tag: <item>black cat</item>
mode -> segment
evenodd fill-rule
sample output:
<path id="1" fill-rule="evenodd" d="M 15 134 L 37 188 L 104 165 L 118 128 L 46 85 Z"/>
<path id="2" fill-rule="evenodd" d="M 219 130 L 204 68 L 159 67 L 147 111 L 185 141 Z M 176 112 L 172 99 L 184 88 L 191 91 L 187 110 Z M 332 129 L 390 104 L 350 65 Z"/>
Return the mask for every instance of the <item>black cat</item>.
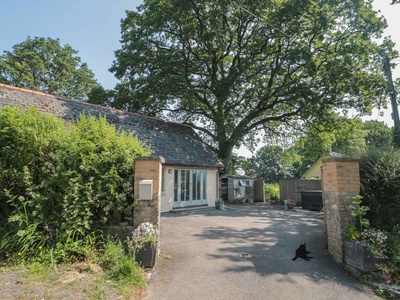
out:
<path id="1" fill-rule="evenodd" d="M 306 260 L 306 261 L 310 261 L 311 258 L 313 258 L 307 255 L 312 252 L 306 250 L 306 244 L 304 243 L 305 244 L 300 244 L 300 247 L 296 250 L 296 254 L 294 258 L 292 258 L 293 261 L 297 259 L 298 258 L 302 258 Z"/>

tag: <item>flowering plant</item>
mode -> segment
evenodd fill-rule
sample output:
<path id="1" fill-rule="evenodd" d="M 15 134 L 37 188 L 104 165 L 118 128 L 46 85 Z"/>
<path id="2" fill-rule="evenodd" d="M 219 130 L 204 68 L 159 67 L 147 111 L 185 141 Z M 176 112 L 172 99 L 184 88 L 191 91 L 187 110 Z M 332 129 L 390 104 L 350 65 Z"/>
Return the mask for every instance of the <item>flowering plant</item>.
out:
<path id="1" fill-rule="evenodd" d="M 349 228 L 345 234 L 345 240 L 359 244 L 368 248 L 374 256 L 381 259 L 386 258 L 385 252 L 386 250 L 387 233 L 378 229 L 374 228 L 364 228 L 361 233 L 353 223 Z"/>
<path id="2" fill-rule="evenodd" d="M 362 243 L 369 248 L 376 258 L 386 258 L 385 254 L 387 237 L 387 233 L 378 229 L 374 228 L 365 228 L 361 234 Z"/>
<path id="3" fill-rule="evenodd" d="M 351 224 L 347 230 L 344 235 L 345 240 L 360 244 L 368 248 L 374 256 L 381 259 L 386 258 L 385 254 L 385 250 L 387 237 L 387 233 L 378 229 L 369 227 L 370 225 L 369 220 L 363 217 L 369 209 L 367 206 L 361 206 L 362 197 L 357 195 L 352 203 L 356 206 L 352 213 L 352 216 L 358 218 L 359 229 L 355 224 Z"/>
<path id="4" fill-rule="evenodd" d="M 132 233 L 131 237 L 128 236 L 127 239 L 128 248 L 135 252 L 140 249 L 144 247 L 144 245 L 148 243 L 154 244 L 158 243 L 159 231 L 155 225 L 149 222 L 144 222 L 139 225 Z"/>

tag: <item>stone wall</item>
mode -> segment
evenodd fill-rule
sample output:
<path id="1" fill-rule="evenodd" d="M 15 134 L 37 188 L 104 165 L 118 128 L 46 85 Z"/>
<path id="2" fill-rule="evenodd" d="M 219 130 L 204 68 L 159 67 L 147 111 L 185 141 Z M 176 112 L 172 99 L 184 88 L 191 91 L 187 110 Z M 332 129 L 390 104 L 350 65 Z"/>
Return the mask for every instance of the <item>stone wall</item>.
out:
<path id="1" fill-rule="evenodd" d="M 357 159 L 347 158 L 328 158 L 323 160 L 322 175 L 323 202 L 324 208 L 324 215 L 325 227 L 327 238 L 327 246 L 328 250 L 336 261 L 340 263 L 344 262 L 344 233 L 347 229 L 349 224 L 356 220 L 351 216 L 352 206 L 352 201 L 355 196 L 359 194 L 360 188 L 359 163 Z"/>

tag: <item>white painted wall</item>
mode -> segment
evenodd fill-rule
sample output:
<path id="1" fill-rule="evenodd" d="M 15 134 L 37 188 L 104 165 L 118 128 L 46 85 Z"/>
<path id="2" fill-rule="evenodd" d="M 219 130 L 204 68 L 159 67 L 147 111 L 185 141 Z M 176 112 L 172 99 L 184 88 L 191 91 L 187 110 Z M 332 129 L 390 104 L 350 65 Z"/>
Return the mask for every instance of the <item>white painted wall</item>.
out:
<path id="1" fill-rule="evenodd" d="M 166 170 L 165 174 L 166 176 L 166 192 L 161 194 L 161 212 L 167 212 L 171 211 L 173 207 L 174 191 L 174 173 L 175 167 L 166 165 Z M 215 201 L 218 197 L 218 168 L 211 168 L 207 169 L 205 168 L 201 168 L 202 170 L 206 169 L 207 175 L 207 182 L 206 180 L 207 188 L 207 204 L 211 207 L 215 206 Z M 176 167 L 177 168 L 181 169 L 183 167 Z M 171 172 L 169 173 L 169 169 Z"/>

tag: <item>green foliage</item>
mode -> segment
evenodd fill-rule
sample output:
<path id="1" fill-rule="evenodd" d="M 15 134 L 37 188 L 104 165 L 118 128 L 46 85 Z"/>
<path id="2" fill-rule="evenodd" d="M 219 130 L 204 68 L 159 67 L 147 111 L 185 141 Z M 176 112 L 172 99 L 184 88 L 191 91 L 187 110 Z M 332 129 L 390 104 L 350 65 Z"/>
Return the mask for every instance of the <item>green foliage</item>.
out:
<path id="1" fill-rule="evenodd" d="M 109 224 L 120 220 L 113 220 L 113 214 L 131 213 L 133 205 L 133 163 L 136 157 L 150 154 L 149 150 L 140 142 L 129 134 L 116 130 L 114 126 L 107 123 L 103 116 L 98 121 L 95 117 L 82 115 L 78 121 L 69 124 L 67 129 L 60 119 L 44 115 L 34 109 L 22 110 L 14 108 L 0 109 L 0 144 L 5 146 L 0 148 L 0 217 L 6 221 L 5 229 L 0 231 L 0 255 L 19 255 L 23 259 L 41 256 L 49 257 L 56 262 L 66 259 L 77 260 L 87 256 L 93 249 L 96 237 L 94 233 L 100 225 Z"/>
<path id="2" fill-rule="evenodd" d="M 265 191 L 265 195 L 268 200 L 279 200 L 280 198 L 279 184 L 275 183 L 276 184 L 265 184 L 264 187 Z"/>
<path id="3" fill-rule="evenodd" d="M 393 228 L 392 232 L 388 234 L 387 245 L 387 254 L 388 260 L 385 261 L 385 263 L 380 265 L 379 268 L 386 276 L 387 283 L 393 283 L 400 284 L 400 227 L 399 225 Z"/>
<path id="4" fill-rule="evenodd" d="M 346 241 L 351 241 L 353 242 L 359 240 L 361 236 L 359 228 L 353 223 L 354 224 L 350 224 L 348 228 L 344 234 L 344 237 Z"/>
<path id="5" fill-rule="evenodd" d="M 382 122 L 376 121 L 367 121 L 363 123 L 363 129 L 367 131 L 367 134 L 365 138 L 366 145 L 370 147 L 383 148 L 387 148 L 393 146 L 393 133 L 391 129 L 386 125 Z"/>
<path id="6" fill-rule="evenodd" d="M 400 189 L 400 151 L 392 148 L 383 149 L 371 148 L 360 154 L 360 179 L 364 201 L 370 209 L 366 217 L 371 221 L 371 226 L 383 229 L 390 231 L 395 226 L 400 223 L 400 195 L 398 192 Z"/>
<path id="7" fill-rule="evenodd" d="M 116 108 L 118 108 L 113 105 L 114 91 L 112 90 L 107 90 L 103 88 L 100 84 L 96 84 L 98 85 L 95 87 L 89 92 L 87 102 L 94 104 L 105 106 L 112 106 Z"/>
<path id="8" fill-rule="evenodd" d="M 49 266 L 42 263 L 37 262 L 33 262 L 27 266 L 28 268 L 28 276 L 30 280 L 37 281 L 41 281 L 45 280 L 49 278 L 51 273 L 50 272 L 50 268 Z"/>
<path id="9" fill-rule="evenodd" d="M 86 63 L 81 63 L 81 59 L 76 55 L 78 52 L 68 45 L 61 46 L 58 39 L 47 38 L 47 39 L 38 37 L 32 38 L 28 37 L 24 42 L 14 45 L 12 51 L 4 51 L 4 53 L 0 58 L 0 82 L 65 97 L 81 100 L 86 99 L 88 94 L 96 85 L 93 72 L 88 67 Z"/>
<path id="10" fill-rule="evenodd" d="M 386 250 L 386 255 L 387 259 L 382 263 L 377 266 L 385 276 L 386 282 L 400 284 L 400 231 L 399 227 L 400 221 L 400 196 L 398 192 L 400 189 L 400 151 L 393 148 L 370 148 L 360 154 L 360 178 L 364 202 L 370 207 L 367 216 L 373 226 L 388 231 Z"/>
<path id="11" fill-rule="evenodd" d="M 201 1 L 156 0 L 144 2 L 136 11 L 129 11 L 121 23 L 122 47 L 116 51 L 116 59 L 110 70 L 120 79 L 125 102 L 128 109 L 139 109 L 147 114 L 156 113 L 164 109 L 172 112 L 170 118 L 193 124 L 206 142 L 213 146 L 219 157 L 229 166 L 232 150 L 241 144 L 254 145 L 257 141 L 257 133 L 263 130 L 268 136 L 281 133 L 279 125 L 304 120 L 314 122 L 330 110 L 355 108 L 363 114 L 369 111 L 386 89 L 377 45 L 373 42 L 381 35 L 386 24 L 373 9 L 369 1 L 255 1 L 223 0 Z"/>
<path id="12" fill-rule="evenodd" d="M 311 125 L 306 128 L 305 133 L 295 143 L 294 147 L 286 151 L 292 154 L 296 154 L 302 158 L 294 162 L 294 166 L 297 171 L 298 178 L 300 177 L 325 153 L 329 150 L 342 153 L 350 154 L 361 149 L 365 149 L 366 145 L 366 137 L 368 133 L 360 119 L 350 119 L 340 116 L 334 112 L 326 113 L 323 121 Z"/>
<path id="13" fill-rule="evenodd" d="M 115 280 L 118 282 L 138 286 L 144 286 L 145 282 L 141 273 L 140 268 L 135 261 L 133 256 L 125 253 L 122 243 L 114 241 L 111 239 L 105 243 L 104 251 L 102 255 L 99 259 L 99 264 L 111 279 Z"/>
<path id="14" fill-rule="evenodd" d="M 289 178 L 293 178 L 293 169 L 290 165 L 286 164 L 287 158 L 284 153 L 284 149 L 279 146 L 265 146 L 260 148 L 256 154 L 242 163 L 242 168 L 247 176 L 255 176 L 255 177 L 263 180 L 267 183 L 277 183 L 280 179 Z"/>
<path id="15" fill-rule="evenodd" d="M 110 278 L 120 282 L 129 283 L 127 284 L 138 286 L 143 286 L 144 284 L 143 276 L 142 276 L 139 265 L 135 261 L 133 257 L 129 257 L 125 255 L 118 258 L 117 264 L 112 267 L 108 272 Z"/>
<path id="16" fill-rule="evenodd" d="M 361 205 L 362 201 L 362 196 L 358 195 L 353 198 L 353 209 L 351 215 L 357 219 L 357 224 L 350 224 L 347 230 L 344 235 L 345 240 L 360 244 L 366 246 L 376 258 L 385 259 L 387 258 L 386 254 L 387 250 L 386 248 L 387 240 L 387 232 L 376 228 L 370 228 L 370 224 L 369 220 L 364 217 L 370 209 L 367 206 Z"/>
<path id="17" fill-rule="evenodd" d="M 287 149 L 282 157 L 287 159 L 283 161 L 286 166 L 291 166 L 292 172 L 294 177 L 300 177 L 325 153 L 329 150 L 331 151 L 350 156 L 358 156 L 369 147 L 376 147 L 389 148 L 393 146 L 393 133 L 391 129 L 382 122 L 374 121 L 369 121 L 363 122 L 359 119 L 349 119 L 332 112 L 326 115 L 324 121 L 308 126 L 302 136 L 295 142 L 293 147 Z"/>
<path id="18" fill-rule="evenodd" d="M 117 263 L 119 257 L 123 256 L 125 252 L 123 247 L 121 243 L 117 240 L 113 239 L 109 237 L 105 242 L 101 255 L 98 262 L 101 267 L 106 270 L 112 269 Z"/>
<path id="19" fill-rule="evenodd" d="M 254 187 L 252 186 L 245 186 L 245 197 L 248 199 L 253 199 L 254 195 Z"/>
<path id="20" fill-rule="evenodd" d="M 362 232 L 364 228 L 368 228 L 370 225 L 369 220 L 365 218 L 364 217 L 370 209 L 368 206 L 361 205 L 362 201 L 362 196 L 358 195 L 356 196 L 355 196 L 352 202 L 354 206 L 354 208 L 351 213 L 351 215 L 357 219 L 358 223 L 360 232 Z"/>

